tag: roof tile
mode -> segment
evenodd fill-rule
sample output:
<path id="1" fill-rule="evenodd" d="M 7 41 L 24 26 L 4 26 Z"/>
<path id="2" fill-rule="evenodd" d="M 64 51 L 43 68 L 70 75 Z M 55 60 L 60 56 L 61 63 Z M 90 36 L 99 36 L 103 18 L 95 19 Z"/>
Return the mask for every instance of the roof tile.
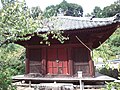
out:
<path id="1" fill-rule="evenodd" d="M 116 21 L 115 22 L 113 17 L 107 18 L 93 18 L 91 21 L 89 17 L 78 17 L 64 16 L 58 16 L 57 18 L 56 16 L 54 20 L 48 22 L 48 25 L 52 23 L 53 23 L 53 27 L 56 29 L 61 30 L 67 30 L 80 29 L 78 30 L 88 28 L 92 28 L 96 27 L 109 25 L 113 23 L 115 23 L 119 20 Z M 44 29 L 40 29 L 37 31 L 42 32 L 50 30 L 47 28 L 42 28 Z M 51 31 L 53 29 L 52 27 Z"/>

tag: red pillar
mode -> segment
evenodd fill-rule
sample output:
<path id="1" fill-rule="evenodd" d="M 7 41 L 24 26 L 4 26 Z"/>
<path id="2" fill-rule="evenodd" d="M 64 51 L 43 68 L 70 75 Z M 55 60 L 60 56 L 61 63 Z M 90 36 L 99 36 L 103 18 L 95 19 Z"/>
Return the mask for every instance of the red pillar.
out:
<path id="1" fill-rule="evenodd" d="M 68 64 L 68 70 L 70 75 L 73 76 L 73 63 L 71 51 L 71 48 L 68 48 L 68 61 L 69 59 Z"/>
<path id="2" fill-rule="evenodd" d="M 69 60 L 69 67 L 68 67 L 69 69 L 69 73 L 72 77 L 73 75 L 73 61 L 71 60 Z"/>
<path id="3" fill-rule="evenodd" d="M 94 62 L 91 60 L 89 60 L 89 62 L 90 74 L 91 77 L 94 77 L 95 75 Z"/>
<path id="4" fill-rule="evenodd" d="M 89 53 L 89 65 L 90 75 L 91 77 L 95 77 L 95 71 L 94 62 L 91 57 L 90 50 Z"/>

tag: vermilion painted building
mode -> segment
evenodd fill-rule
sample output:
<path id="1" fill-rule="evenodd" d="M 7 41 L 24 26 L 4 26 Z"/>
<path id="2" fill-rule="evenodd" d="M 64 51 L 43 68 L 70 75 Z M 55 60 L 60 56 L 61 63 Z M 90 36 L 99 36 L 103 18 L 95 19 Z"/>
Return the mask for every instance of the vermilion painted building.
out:
<path id="1" fill-rule="evenodd" d="M 69 17 L 70 16 L 57 17 L 56 20 L 60 23 L 56 23 L 53 25 L 59 27 L 56 29 L 61 30 L 65 33 L 62 35 L 67 36 L 69 36 L 69 40 L 65 41 L 66 42 L 62 44 L 57 40 L 53 39 L 49 39 L 49 40 L 51 43 L 51 45 L 49 46 L 44 44 L 40 44 L 40 42 L 42 39 L 36 35 L 37 36 L 33 36 L 30 40 L 24 41 L 18 41 L 17 43 L 25 47 L 26 49 L 26 74 L 33 73 L 37 73 L 41 74 L 42 77 L 64 77 L 62 76 L 69 77 L 77 77 L 77 75 L 78 71 L 82 71 L 82 76 L 85 77 L 94 77 L 95 75 L 94 64 L 90 53 L 92 52 L 89 50 L 92 50 L 100 46 L 101 43 L 108 39 L 117 28 L 120 24 L 118 15 L 116 15 L 116 16 L 108 18 L 97 18 Z M 39 29 L 39 33 L 43 33 L 48 31 L 48 28 L 44 28 L 40 30 Z"/>

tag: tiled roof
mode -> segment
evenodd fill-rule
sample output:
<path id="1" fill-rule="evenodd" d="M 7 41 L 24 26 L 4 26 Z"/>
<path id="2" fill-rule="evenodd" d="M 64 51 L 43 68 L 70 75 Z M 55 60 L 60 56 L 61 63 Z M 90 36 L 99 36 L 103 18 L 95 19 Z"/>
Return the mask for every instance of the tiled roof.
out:
<path id="1" fill-rule="evenodd" d="M 45 20 L 44 25 L 45 23 L 45 27 L 41 29 L 38 29 L 39 32 L 43 32 L 55 29 L 58 30 L 73 30 L 77 29 L 78 30 L 82 29 L 91 28 L 103 26 L 109 25 L 120 21 L 120 20 L 116 20 L 116 19 L 115 15 L 114 17 L 104 18 L 97 18 L 83 17 L 78 17 L 64 16 L 59 16 L 57 17 L 56 17 L 50 21 Z M 49 25 L 49 29 L 48 27 Z"/>

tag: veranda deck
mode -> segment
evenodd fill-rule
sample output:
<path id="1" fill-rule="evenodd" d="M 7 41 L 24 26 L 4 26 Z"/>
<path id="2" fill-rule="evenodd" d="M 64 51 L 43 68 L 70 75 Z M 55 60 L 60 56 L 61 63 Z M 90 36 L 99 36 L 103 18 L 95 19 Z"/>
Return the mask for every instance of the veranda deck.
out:
<path id="1" fill-rule="evenodd" d="M 96 71 L 95 77 L 81 77 L 83 78 L 75 77 L 30 77 L 25 75 L 21 75 L 13 76 L 12 79 L 14 81 L 30 81 L 34 83 L 34 82 L 43 83 L 48 82 L 46 83 L 50 82 L 50 83 L 54 82 L 63 83 L 63 82 L 66 83 L 75 83 L 80 81 L 81 80 L 83 82 L 102 82 L 109 81 L 107 82 L 112 81 L 116 80 L 116 79 L 105 75 L 101 74 L 97 72 Z"/>
<path id="2" fill-rule="evenodd" d="M 75 77 L 53 77 L 55 78 L 51 77 L 53 78 L 47 77 L 28 77 L 25 75 L 19 75 L 12 77 L 13 81 L 25 81 L 29 83 L 25 83 L 21 84 L 23 83 L 16 85 L 22 87 L 27 87 L 31 86 L 31 87 L 35 88 L 36 85 L 41 87 L 40 85 L 44 86 L 45 84 L 45 87 L 49 85 L 49 86 L 51 85 L 52 87 L 54 83 L 57 83 L 55 84 L 60 86 L 61 84 L 62 86 L 67 85 L 71 85 L 72 88 L 72 85 L 74 89 L 70 89 L 73 90 L 83 90 L 84 87 L 84 90 L 100 90 L 100 88 L 105 88 L 105 81 L 109 82 L 117 80 L 113 78 L 102 74 L 96 72 L 96 76 L 94 77 L 81 77 L 83 78 Z M 41 88 L 40 90 L 42 90 Z M 61 88 L 60 90 L 62 90 Z"/>

